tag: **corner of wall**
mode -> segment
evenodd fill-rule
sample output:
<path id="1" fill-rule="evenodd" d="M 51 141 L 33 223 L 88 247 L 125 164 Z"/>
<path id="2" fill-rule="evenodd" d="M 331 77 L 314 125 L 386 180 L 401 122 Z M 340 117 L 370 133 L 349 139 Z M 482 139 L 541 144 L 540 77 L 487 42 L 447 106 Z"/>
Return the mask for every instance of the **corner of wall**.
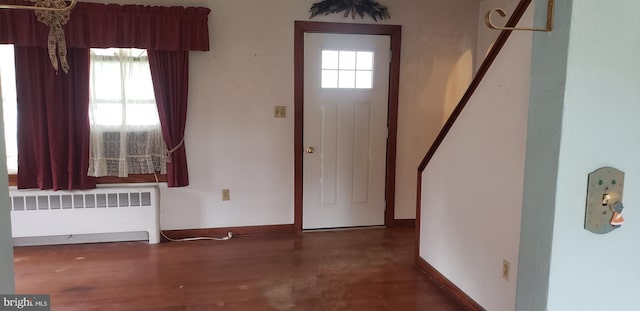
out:
<path id="1" fill-rule="evenodd" d="M 8 177 L 6 163 L 6 155 L 4 137 L 4 130 L 2 114 L 2 91 L 0 87 L 0 294 L 12 294 L 15 292 L 13 263 L 14 265 L 13 251 L 13 247 L 10 212 L 9 208 Z"/>

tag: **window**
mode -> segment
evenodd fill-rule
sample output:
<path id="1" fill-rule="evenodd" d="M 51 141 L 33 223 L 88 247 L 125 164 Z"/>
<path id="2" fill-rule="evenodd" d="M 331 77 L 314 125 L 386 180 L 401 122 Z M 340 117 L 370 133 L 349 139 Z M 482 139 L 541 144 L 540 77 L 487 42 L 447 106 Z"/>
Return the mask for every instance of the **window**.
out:
<path id="1" fill-rule="evenodd" d="M 166 173 L 166 149 L 162 136 L 146 50 L 132 49 L 91 49 L 90 115 L 91 131 L 89 176 L 111 176 L 126 177 L 130 174 L 144 174 L 157 172 Z"/>
<path id="2" fill-rule="evenodd" d="M 130 174 L 147 174 L 157 172 L 166 175 L 166 150 L 160 126 L 146 50 L 133 49 L 91 49 L 90 111 L 91 133 L 90 168 L 88 176 L 111 176 L 126 177 Z M 12 45 L 0 45 L 0 92 L 4 117 L 5 138 L 7 155 L 7 166 L 9 174 L 17 174 L 18 161 L 17 142 L 17 102 L 15 78 L 14 50 Z"/>
<path id="3" fill-rule="evenodd" d="M 322 88 L 364 89 L 368 89 L 372 88 L 373 82 L 373 74 L 374 52 L 368 51 L 350 51 L 322 50 L 322 75 L 321 84 Z"/>
<path id="4" fill-rule="evenodd" d="M 94 110 L 94 121 L 96 125 L 120 127 L 124 125 L 137 126 L 159 126 L 159 122 L 146 50 L 132 49 L 91 49 L 91 100 Z"/>
<path id="5" fill-rule="evenodd" d="M 2 105 L 6 148 L 7 164 L 8 174 L 17 174 L 17 168 L 18 164 L 17 155 L 17 100 L 15 78 L 14 52 L 13 45 L 0 45 L 0 93 Z"/>

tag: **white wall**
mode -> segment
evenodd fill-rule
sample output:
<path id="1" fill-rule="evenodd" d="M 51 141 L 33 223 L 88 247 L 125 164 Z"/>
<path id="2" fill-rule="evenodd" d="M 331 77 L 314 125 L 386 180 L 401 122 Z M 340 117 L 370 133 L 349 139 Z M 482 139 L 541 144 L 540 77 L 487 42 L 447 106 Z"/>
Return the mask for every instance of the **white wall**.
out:
<path id="1" fill-rule="evenodd" d="M 514 310 L 515 305 L 525 151 L 532 35 L 528 32 L 516 32 L 512 36 L 423 174 L 422 202 L 420 236 L 420 256 L 487 310 L 498 311 Z M 481 46 L 489 46 L 488 39 L 496 37 L 484 26 L 480 30 Z M 509 261 L 511 265 L 509 282 L 502 279 L 502 259 Z M 519 26 L 532 24 L 533 10 L 529 9 Z M 483 20 L 485 12 L 480 12 Z"/>
<path id="2" fill-rule="evenodd" d="M 550 263 L 555 212 L 558 169 L 558 157 L 561 138 L 563 105 L 565 93 L 568 41 L 570 28 L 572 0 L 556 2 L 554 18 L 556 22 L 552 33 L 534 34 L 533 43 L 527 137 L 520 244 L 517 287 L 516 311 L 532 311 L 547 310 L 547 305 Z M 543 23 L 546 18 L 545 0 L 536 0 L 536 25 Z"/>
<path id="3" fill-rule="evenodd" d="M 0 294 L 10 294 L 14 292 L 14 282 L 13 259 L 13 248 L 10 217 L 9 207 L 8 200 L 9 202 L 8 186 L 4 187 L 3 188 L 0 181 L 0 200 L 3 204 L 0 204 Z M 0 166 L 3 166 L 6 174 L 6 167 L 0 163 Z"/>
<path id="4" fill-rule="evenodd" d="M 210 22 L 211 52 L 191 52 L 190 95 L 186 139 L 191 186 L 179 189 L 162 189 L 163 229 L 172 229 L 287 224 L 293 223 L 294 188 L 293 145 L 293 43 L 294 20 L 308 20 L 308 11 L 314 0 L 152 0 L 144 4 L 199 6 L 211 7 Z M 398 140 L 396 218 L 415 218 L 415 174 L 418 163 L 470 81 L 475 51 L 478 4 L 477 0 L 428 1 L 421 0 L 382 1 L 389 7 L 392 18 L 384 23 L 403 25 Z M 273 119 L 273 105 L 287 105 L 288 119 Z M 337 15 L 313 19 L 319 21 L 362 22 Z M 220 192 L 223 187 L 231 189 L 231 201 L 222 202 Z M 136 3 L 140 0 L 119 0 L 118 3 Z"/>
<path id="5" fill-rule="evenodd" d="M 639 207 L 640 203 L 640 164 L 638 160 L 640 133 L 638 118 L 640 114 L 640 60 L 637 55 L 640 48 L 639 20 L 636 13 L 640 8 L 638 1 L 612 1 L 582 0 L 565 2 L 556 7 L 559 18 L 559 31 L 535 38 L 533 66 L 540 67 L 532 77 L 532 81 L 544 80 L 549 82 L 532 84 L 531 105 L 544 107 L 552 114 L 542 115 L 542 108 L 532 111 L 530 129 L 535 130 L 527 146 L 537 148 L 530 161 L 556 168 L 556 174 L 529 174 L 530 155 L 527 151 L 527 191 L 533 195 L 525 197 L 525 212 L 533 217 L 523 218 L 523 224 L 535 228 L 546 228 L 552 226 L 551 234 L 537 235 L 533 232 L 523 232 L 523 241 L 533 249 L 543 251 L 546 257 L 528 261 L 522 269 L 539 270 L 547 278 L 541 280 L 534 277 L 522 281 L 522 294 L 518 294 L 519 310 L 546 310 L 553 311 L 576 310 L 638 310 L 637 296 L 640 291 L 640 251 L 637 246 L 640 241 Z M 624 214 L 627 221 L 621 228 L 604 235 L 594 234 L 584 229 L 587 175 L 602 166 L 611 166 L 625 171 Z M 548 287 L 548 293 L 536 293 L 529 290 L 533 287 Z M 550 199 L 537 199 L 545 190 Z M 549 127 L 561 130 L 555 133 L 544 131 Z M 549 191 L 546 184 L 553 184 L 555 189 Z M 554 145 L 542 143 L 553 139 Z"/>
<path id="6" fill-rule="evenodd" d="M 416 168 L 471 81 L 473 72 L 473 60 L 476 45 L 478 1 L 426 1 L 422 0 L 404 1 L 384 1 L 391 7 L 398 7 L 391 12 L 399 18 L 390 22 L 403 25 L 403 42 L 398 129 L 396 188 L 396 219 L 415 218 L 416 194 Z"/>
<path id="7" fill-rule="evenodd" d="M 8 177 L 6 163 L 6 155 L 4 137 L 4 128 L 2 120 L 2 92 L 0 88 L 0 294 L 14 294 L 13 250 L 11 226 L 10 207 L 8 189 Z"/>

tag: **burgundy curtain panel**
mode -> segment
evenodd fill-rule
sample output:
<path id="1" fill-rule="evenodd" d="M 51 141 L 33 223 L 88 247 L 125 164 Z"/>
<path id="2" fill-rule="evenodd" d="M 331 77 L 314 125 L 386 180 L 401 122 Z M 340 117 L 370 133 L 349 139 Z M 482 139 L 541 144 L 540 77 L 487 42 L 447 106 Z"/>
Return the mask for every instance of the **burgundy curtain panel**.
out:
<path id="1" fill-rule="evenodd" d="M 168 150 L 172 151 L 169 155 L 167 166 L 167 182 L 169 187 L 181 187 L 189 184 L 186 154 L 185 150 L 184 135 L 186 123 L 188 95 L 189 59 L 188 51 L 159 51 L 149 50 L 148 55 L 158 111 L 164 139 Z"/>
<path id="2" fill-rule="evenodd" d="M 18 105 L 18 188 L 32 188 L 62 190 L 95 188 L 95 179 L 87 176 L 89 145 L 89 119 L 88 115 L 89 91 L 89 49 L 68 49 L 68 59 L 71 67 L 68 74 L 56 74 L 51 65 L 46 48 L 15 46 L 15 52 Z"/>
<path id="3" fill-rule="evenodd" d="M 31 10 L 0 10 L 0 43 L 20 45 L 16 50 L 17 83 L 18 93 L 18 149 L 19 155 L 18 188 L 64 189 L 85 189 L 95 187 L 95 181 L 87 176 L 89 144 L 88 96 L 89 88 L 89 48 L 139 48 L 148 50 L 154 87 L 164 138 L 169 150 L 176 148 L 171 155 L 171 163 L 167 164 L 169 188 L 189 185 L 185 150 L 183 142 L 186 120 L 188 89 L 188 51 L 209 51 L 208 8 L 196 7 L 187 8 L 178 6 L 167 7 L 89 3 L 81 2 L 72 10 L 68 24 L 63 26 L 69 50 L 68 59 L 71 69 L 68 75 L 63 73 L 55 74 L 48 59 L 47 44 L 48 27 L 37 21 Z M 0 0 L 7 4 L 33 5 L 32 1 L 16 0 Z"/>

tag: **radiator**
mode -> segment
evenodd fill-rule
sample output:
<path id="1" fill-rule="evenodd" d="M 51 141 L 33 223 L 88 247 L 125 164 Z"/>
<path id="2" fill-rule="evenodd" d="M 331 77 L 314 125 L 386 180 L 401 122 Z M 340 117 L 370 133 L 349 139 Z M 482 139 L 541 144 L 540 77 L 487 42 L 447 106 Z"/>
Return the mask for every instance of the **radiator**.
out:
<path id="1" fill-rule="evenodd" d="M 154 187 L 106 187 L 89 190 L 75 191 L 10 190 L 12 232 L 13 238 L 58 236 L 73 235 L 136 232 L 147 232 L 149 244 L 158 244 L 160 240 L 159 221 L 159 196 L 158 189 Z"/>

